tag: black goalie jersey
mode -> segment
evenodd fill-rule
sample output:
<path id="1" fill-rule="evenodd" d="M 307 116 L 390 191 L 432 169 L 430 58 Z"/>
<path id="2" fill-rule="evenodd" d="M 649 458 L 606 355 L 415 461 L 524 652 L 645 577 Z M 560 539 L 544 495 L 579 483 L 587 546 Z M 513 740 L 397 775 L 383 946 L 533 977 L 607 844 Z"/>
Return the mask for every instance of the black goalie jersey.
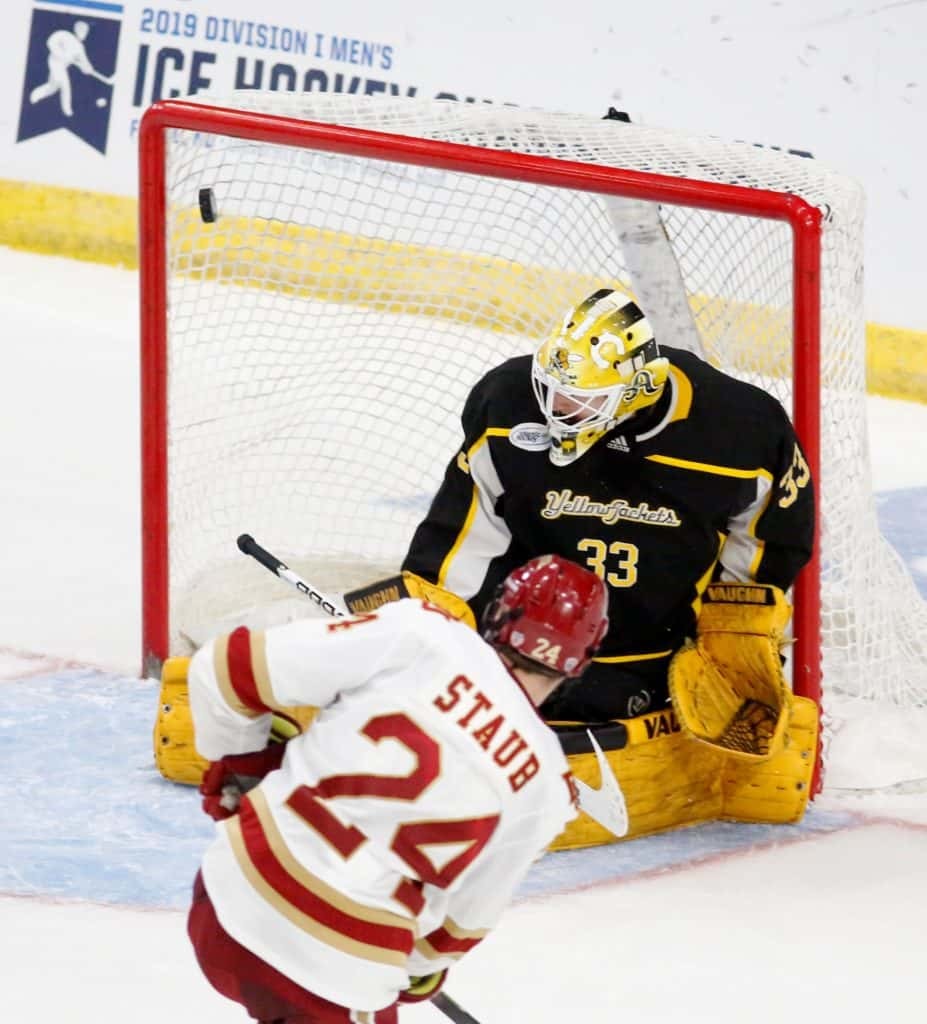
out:
<path id="1" fill-rule="evenodd" d="M 463 411 L 464 444 L 448 465 L 443 483 L 414 536 L 403 566 L 467 599 L 478 618 L 497 585 L 511 569 L 537 554 L 558 553 L 592 569 L 607 582 L 610 596 L 610 630 L 588 675 L 595 684 L 595 700 L 590 686 L 568 688 L 553 717 L 586 720 L 639 714 L 665 700 L 665 676 L 670 656 L 693 631 L 703 591 L 712 579 L 757 580 L 787 589 L 811 554 L 814 532 L 814 495 L 808 467 L 788 416 L 778 401 L 761 389 L 729 377 L 688 352 L 660 346 L 672 364 L 667 388 L 656 404 L 614 428 L 571 465 L 556 467 L 548 460 L 549 436 L 531 389 L 531 356 L 515 357 L 491 371 L 473 388 Z M 568 698 L 583 690 L 586 703 Z"/>

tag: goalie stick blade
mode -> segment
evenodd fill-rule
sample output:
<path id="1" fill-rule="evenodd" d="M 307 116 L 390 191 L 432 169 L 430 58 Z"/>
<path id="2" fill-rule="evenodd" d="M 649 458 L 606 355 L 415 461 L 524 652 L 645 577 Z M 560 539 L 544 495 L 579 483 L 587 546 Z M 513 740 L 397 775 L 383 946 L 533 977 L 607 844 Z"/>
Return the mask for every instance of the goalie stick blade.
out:
<path id="1" fill-rule="evenodd" d="M 600 785 L 598 789 L 594 789 L 582 780 L 575 779 L 579 792 L 579 807 L 587 815 L 618 838 L 623 838 L 629 831 L 629 822 L 626 803 L 623 793 L 611 767 L 590 729 L 588 735 L 595 753 L 600 772 Z"/>

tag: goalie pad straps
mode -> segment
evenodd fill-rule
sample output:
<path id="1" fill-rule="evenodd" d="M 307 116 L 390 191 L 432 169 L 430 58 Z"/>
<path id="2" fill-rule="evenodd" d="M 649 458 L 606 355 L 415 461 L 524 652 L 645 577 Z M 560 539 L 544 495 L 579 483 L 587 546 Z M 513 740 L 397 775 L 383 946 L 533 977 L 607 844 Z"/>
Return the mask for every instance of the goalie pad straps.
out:
<path id="1" fill-rule="evenodd" d="M 669 687 L 673 705 L 683 729 L 691 736 L 747 759 L 763 761 L 782 750 L 792 696 L 783 674 L 779 651 L 792 610 L 782 591 L 772 585 L 719 583 L 708 586 L 698 621 L 696 642 L 688 644 L 674 656 L 669 669 Z"/>
<path id="2" fill-rule="evenodd" d="M 398 575 L 377 581 L 344 594 L 345 603 L 350 611 L 355 614 L 369 612 L 385 604 L 405 598 L 417 598 L 438 606 L 453 617 L 464 622 L 472 628 L 476 628 L 475 618 L 468 604 L 454 593 L 428 581 L 411 572 L 405 571 Z"/>

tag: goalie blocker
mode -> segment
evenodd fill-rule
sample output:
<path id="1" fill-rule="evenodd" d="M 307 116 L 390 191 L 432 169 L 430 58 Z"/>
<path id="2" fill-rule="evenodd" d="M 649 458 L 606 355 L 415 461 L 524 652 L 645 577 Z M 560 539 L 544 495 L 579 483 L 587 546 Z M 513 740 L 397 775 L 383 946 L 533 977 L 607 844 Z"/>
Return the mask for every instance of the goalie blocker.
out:
<path id="1" fill-rule="evenodd" d="M 588 734 L 591 730 L 624 794 L 630 823 L 625 839 L 718 819 L 757 823 L 794 823 L 802 818 L 810 795 L 818 732 L 818 709 L 813 701 L 792 695 L 783 676 L 779 651 L 791 610 L 779 589 L 756 584 L 714 584 L 706 591 L 695 640 L 676 654 L 669 669 L 673 707 L 631 719 L 598 723 L 551 722 L 576 777 L 595 789 L 602 785 L 601 770 Z M 199 785 L 206 764 L 195 752 L 186 687 L 186 658 L 166 661 L 162 675 L 162 702 L 155 730 L 156 761 L 163 775 L 171 780 Z M 474 625 L 472 612 L 462 599 L 408 572 L 344 594 L 351 612 L 367 611 L 406 596 L 425 598 Z M 582 812 L 551 845 L 555 850 L 613 843 L 617 837 Z M 305 708 L 295 715 L 302 727 L 309 725 L 316 709 Z M 281 723 L 283 740 L 290 723 Z"/>
<path id="2" fill-rule="evenodd" d="M 397 575 L 345 593 L 344 598 L 345 604 L 352 613 L 357 614 L 371 611 L 387 603 L 405 598 L 418 598 L 439 606 L 455 618 L 475 629 L 476 624 L 474 615 L 467 602 L 439 585 L 431 583 L 411 572 L 405 571 Z"/>

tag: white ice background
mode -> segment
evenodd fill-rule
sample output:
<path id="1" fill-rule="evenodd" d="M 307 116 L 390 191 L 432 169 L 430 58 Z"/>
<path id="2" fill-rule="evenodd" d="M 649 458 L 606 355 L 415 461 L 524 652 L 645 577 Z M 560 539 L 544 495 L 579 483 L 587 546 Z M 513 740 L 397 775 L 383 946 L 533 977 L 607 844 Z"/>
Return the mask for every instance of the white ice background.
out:
<path id="1" fill-rule="evenodd" d="M 156 690 L 137 678 L 140 643 L 137 277 L 132 272 L 0 250 L 0 489 L 0 905 L 0 1020 L 33 1024 L 218 1024 L 246 1019 L 199 978 L 184 932 L 183 902 L 211 825 L 197 810 L 195 792 L 163 782 L 151 766 L 150 735 Z M 576 1022 L 759 1024 L 787 1019 L 895 1024 L 927 1020 L 927 990 L 923 962 L 927 944 L 927 796 L 910 792 L 850 798 L 820 797 L 800 827 L 771 828 L 717 825 L 542 860 L 498 930 L 452 972 L 448 990 L 484 1024 Z M 876 489 L 922 590 L 927 589 L 927 405 L 867 399 Z M 427 1005 L 403 1011 L 406 1021 L 440 1021 L 441 1013 Z"/>

